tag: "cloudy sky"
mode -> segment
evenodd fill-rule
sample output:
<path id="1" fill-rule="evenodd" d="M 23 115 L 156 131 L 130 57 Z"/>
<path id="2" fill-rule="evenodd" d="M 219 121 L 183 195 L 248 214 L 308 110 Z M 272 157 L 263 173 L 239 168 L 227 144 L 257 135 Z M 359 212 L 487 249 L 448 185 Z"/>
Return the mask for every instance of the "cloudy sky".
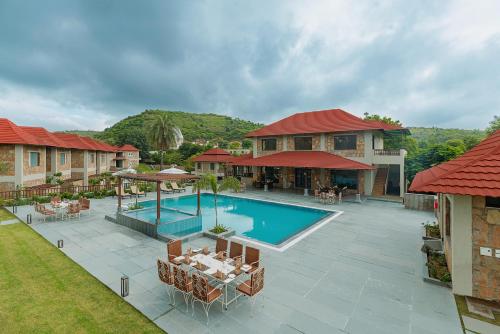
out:
<path id="1" fill-rule="evenodd" d="M 212 112 L 267 123 L 295 112 L 333 108 L 340 108 L 361 116 L 365 112 L 387 115 L 401 120 L 405 125 L 474 128 L 484 128 L 495 114 L 500 114 L 500 1 L 308 1 L 235 1 L 231 0 L 193 1 L 49 1 L 0 0 L 0 115 L 23 125 L 42 125 L 50 129 L 103 129 L 124 117 L 152 108 L 198 112 Z"/>

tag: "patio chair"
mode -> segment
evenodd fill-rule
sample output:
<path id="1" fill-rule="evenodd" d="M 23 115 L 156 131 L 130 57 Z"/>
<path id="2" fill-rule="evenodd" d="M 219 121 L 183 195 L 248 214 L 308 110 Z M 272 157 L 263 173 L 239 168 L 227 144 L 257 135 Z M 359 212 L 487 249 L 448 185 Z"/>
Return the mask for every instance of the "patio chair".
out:
<path id="1" fill-rule="evenodd" d="M 174 192 L 177 191 L 177 192 L 186 191 L 186 188 L 182 187 L 179 187 L 177 183 L 175 182 L 171 182 L 171 186 Z"/>
<path id="2" fill-rule="evenodd" d="M 318 200 L 320 199 L 321 193 L 319 189 L 315 189 L 314 192 L 315 199 Z"/>
<path id="3" fill-rule="evenodd" d="M 122 198 L 131 197 L 130 194 L 126 193 L 123 187 L 121 189 L 121 196 Z M 115 187 L 115 190 L 116 196 L 119 196 L 119 188 L 117 187 Z"/>
<path id="4" fill-rule="evenodd" d="M 240 258 L 242 258 L 243 252 L 243 248 L 242 244 L 232 241 L 230 245 L 230 250 L 229 257 L 233 259 Z"/>
<path id="5" fill-rule="evenodd" d="M 70 203 L 67 209 L 67 214 L 68 218 L 73 218 L 78 217 L 79 220 L 80 218 L 80 204 L 78 203 Z"/>
<path id="6" fill-rule="evenodd" d="M 174 284 L 174 278 L 173 274 L 171 270 L 170 264 L 163 261 L 159 259 L 157 259 L 158 276 L 159 276 L 160 281 L 164 283 L 166 286 L 168 296 L 170 300 L 170 303 L 174 301 L 172 288 Z"/>
<path id="7" fill-rule="evenodd" d="M 228 240 L 218 237 L 216 241 L 216 247 L 215 252 L 218 253 L 222 251 L 225 258 L 227 255 Z"/>
<path id="8" fill-rule="evenodd" d="M 57 204 L 61 202 L 61 198 L 59 196 L 55 196 L 51 198 L 51 202 L 50 203 L 54 205 L 55 204 Z"/>
<path id="9" fill-rule="evenodd" d="M 186 304 L 186 311 L 188 311 L 189 305 L 189 299 L 192 293 L 193 289 L 192 281 L 188 274 L 187 270 L 185 270 L 178 266 L 173 266 L 174 281 L 174 285 L 175 289 L 172 295 L 174 298 L 175 296 L 175 291 L 178 291 L 182 293 L 184 300 Z M 173 299 L 173 303 L 175 306 L 175 298 Z"/>
<path id="10" fill-rule="evenodd" d="M 35 212 L 37 212 L 41 214 L 43 218 L 44 223 L 45 222 L 47 218 L 53 217 L 55 221 L 56 213 L 56 211 L 48 209 L 43 205 L 36 203 L 35 204 Z"/>
<path id="11" fill-rule="evenodd" d="M 247 272 L 251 273 L 258 269 L 259 268 L 260 250 L 246 245 L 245 250 L 245 263 L 253 267 Z"/>
<path id="12" fill-rule="evenodd" d="M 196 273 L 193 273 L 192 278 L 192 296 L 193 296 L 191 304 L 192 304 L 193 315 L 194 317 L 194 303 L 198 301 L 202 304 L 205 313 L 207 318 L 207 323 L 208 325 L 209 318 L 208 314 L 211 306 L 216 301 L 222 296 L 222 292 L 221 288 L 211 286 L 208 282 L 207 278 Z M 222 309 L 224 305 L 222 300 L 220 300 Z"/>
<path id="13" fill-rule="evenodd" d="M 168 194 L 169 193 L 173 193 L 173 190 L 167 187 L 163 181 L 161 184 L 160 182 L 160 188 L 161 192 L 164 192 Z"/>
<path id="14" fill-rule="evenodd" d="M 81 212 L 86 211 L 90 214 L 90 200 L 84 197 L 81 197 L 78 201 L 80 205 L 80 210 Z"/>
<path id="15" fill-rule="evenodd" d="M 256 298 L 258 294 L 260 294 L 263 289 L 264 285 L 264 269 L 263 267 L 253 272 L 250 279 L 240 284 L 236 287 L 236 291 L 240 293 L 238 297 L 242 295 L 246 295 L 248 297 L 252 300 L 252 306 L 251 304 L 252 311 L 255 304 Z"/>
<path id="16" fill-rule="evenodd" d="M 169 242 L 167 245 L 167 253 L 169 262 L 170 262 L 177 265 L 179 263 L 173 260 L 176 258 L 182 255 L 182 240 L 178 239 L 179 240 L 174 240 Z"/>
<path id="17" fill-rule="evenodd" d="M 131 195 L 144 196 L 145 196 L 145 192 L 144 191 L 140 191 L 136 185 L 131 185 L 130 187 Z"/>

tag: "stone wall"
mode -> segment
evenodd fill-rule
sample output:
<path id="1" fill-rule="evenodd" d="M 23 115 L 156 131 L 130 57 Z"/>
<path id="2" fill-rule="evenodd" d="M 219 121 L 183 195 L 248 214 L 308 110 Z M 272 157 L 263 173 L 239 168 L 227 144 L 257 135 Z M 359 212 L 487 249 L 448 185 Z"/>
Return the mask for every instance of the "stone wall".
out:
<path id="1" fill-rule="evenodd" d="M 16 187 L 14 182 L 0 182 L 0 192 L 7 191 L 11 191 L 16 190 Z"/>
<path id="2" fill-rule="evenodd" d="M 83 168 L 84 166 L 84 160 L 83 162 L 84 156 L 84 151 L 80 150 L 71 150 L 71 168 Z"/>
<path id="3" fill-rule="evenodd" d="M 46 160 L 45 147 L 37 146 L 33 146 L 25 145 L 23 152 L 23 171 L 25 176 L 29 175 L 38 174 L 45 174 L 46 170 Z M 36 152 L 40 153 L 40 165 L 31 167 L 30 164 L 30 152 Z"/>
<path id="4" fill-rule="evenodd" d="M 2 162 L 6 164 L 6 169 L 8 169 L 4 172 L 0 173 L 0 175 L 7 176 L 14 176 L 15 174 L 15 146 L 13 145 L 0 145 L 0 162 Z"/>
<path id="5" fill-rule="evenodd" d="M 473 258 L 473 269 L 472 273 L 473 285 L 473 296 L 479 298 L 500 301 L 500 258 L 496 258 L 494 253 L 492 257 L 480 255 L 480 247 L 488 247 L 494 249 L 500 249 L 500 209 L 485 207 L 485 197 L 479 196 L 473 196 L 472 203 L 472 208 Z M 459 248 L 459 245 L 454 246 Z"/>

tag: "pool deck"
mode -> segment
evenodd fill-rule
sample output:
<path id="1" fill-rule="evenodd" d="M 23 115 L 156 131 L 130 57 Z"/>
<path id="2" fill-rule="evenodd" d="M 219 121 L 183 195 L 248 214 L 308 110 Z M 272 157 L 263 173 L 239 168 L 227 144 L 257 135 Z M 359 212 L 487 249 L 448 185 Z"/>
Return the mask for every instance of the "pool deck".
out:
<path id="1" fill-rule="evenodd" d="M 92 200 L 92 212 L 78 220 L 45 223 L 34 218 L 31 227 L 54 245 L 60 239 L 64 240 L 63 252 L 115 292 L 120 294 L 120 278 L 124 273 L 130 277 L 130 294 L 126 300 L 169 333 L 334 333 L 384 333 L 433 334 L 462 332 L 453 296 L 449 289 L 422 282 L 422 257 L 420 252 L 422 223 L 433 220 L 432 213 L 407 210 L 400 204 L 380 201 L 366 201 L 362 203 L 345 202 L 333 208 L 345 212 L 284 252 L 261 248 L 262 265 L 266 268 L 264 292 L 258 299 L 252 316 L 248 300 L 242 298 L 223 313 L 219 304 L 211 307 L 209 326 L 199 303 L 194 316 L 186 312 L 181 295 L 177 294 L 177 307 L 171 307 L 165 290 L 157 276 L 156 261 L 158 257 L 166 259 L 166 244 L 119 225 L 106 221 L 104 216 L 115 211 L 117 199 Z M 238 196 L 271 200 L 324 208 L 312 198 L 298 195 L 257 191 L 249 191 Z M 214 246 L 214 241 L 200 237 L 183 246 L 201 247 L 207 245 Z M 18 207 L 18 217 L 25 220 L 27 213 L 33 213 L 33 207 Z M 146 199 L 155 199 L 151 193 Z"/>

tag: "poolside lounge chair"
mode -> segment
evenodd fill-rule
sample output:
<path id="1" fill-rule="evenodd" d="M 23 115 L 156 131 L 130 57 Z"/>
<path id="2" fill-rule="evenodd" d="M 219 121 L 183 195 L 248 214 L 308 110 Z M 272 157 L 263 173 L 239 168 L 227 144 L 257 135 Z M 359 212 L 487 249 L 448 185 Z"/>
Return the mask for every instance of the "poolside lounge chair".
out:
<path id="1" fill-rule="evenodd" d="M 73 218 L 78 217 L 79 220 L 80 218 L 80 204 L 78 203 L 70 203 L 67 210 L 67 214 L 68 218 Z"/>
<path id="2" fill-rule="evenodd" d="M 232 241 L 230 245 L 230 250 L 229 257 L 233 259 L 240 258 L 242 258 L 243 252 L 243 248 L 242 244 Z"/>
<path id="3" fill-rule="evenodd" d="M 228 240 L 221 238 L 217 238 L 216 243 L 216 248 L 215 252 L 218 253 L 222 251 L 223 252 L 223 256 L 226 257 L 227 255 Z"/>
<path id="4" fill-rule="evenodd" d="M 259 268 L 260 250 L 246 245 L 245 250 L 245 263 L 253 267 L 247 272 L 251 273 L 258 269 Z"/>
<path id="5" fill-rule="evenodd" d="M 47 217 L 53 217 L 55 221 L 56 213 L 56 212 L 52 210 L 46 208 L 45 206 L 38 203 L 35 203 L 35 212 L 37 212 L 41 214 L 44 222 L 46 221 Z"/>
<path id="6" fill-rule="evenodd" d="M 189 306 L 188 302 L 190 297 L 193 290 L 192 280 L 189 277 L 187 270 L 182 269 L 180 266 L 173 266 L 174 282 L 175 289 L 183 294 L 184 300 L 186 304 L 186 311 L 188 310 Z M 175 297 L 173 303 L 175 305 Z"/>
<path id="7" fill-rule="evenodd" d="M 163 183 L 160 183 L 160 188 L 161 192 L 169 193 L 173 193 L 173 190 L 168 188 L 165 184 L 166 183 L 161 182 Z"/>
<path id="8" fill-rule="evenodd" d="M 158 273 L 159 279 L 165 284 L 167 289 L 167 293 L 171 302 L 173 302 L 173 292 L 172 288 L 174 283 L 174 278 L 172 270 L 171 272 L 170 264 L 163 261 L 159 259 L 157 259 L 157 263 Z"/>
<path id="9" fill-rule="evenodd" d="M 175 258 L 181 256 L 182 254 L 182 240 L 178 239 L 180 240 L 176 240 L 170 241 L 167 245 L 167 253 L 169 262 L 173 263 L 174 264 L 180 264 L 176 261 L 174 261 Z"/>
<path id="10" fill-rule="evenodd" d="M 194 303 L 197 301 L 201 303 L 205 312 L 207 319 L 207 325 L 209 320 L 208 313 L 210 308 L 213 303 L 219 299 L 222 295 L 222 290 L 219 288 L 211 286 L 208 282 L 207 278 L 196 273 L 193 273 L 192 278 L 192 291 L 193 297 L 192 302 L 193 316 L 194 314 Z M 223 303 L 220 299 L 222 308 L 223 310 Z"/>
<path id="11" fill-rule="evenodd" d="M 252 311 L 256 300 L 257 295 L 263 290 L 264 284 L 264 269 L 263 267 L 253 272 L 250 279 L 240 284 L 236 287 L 236 291 L 241 294 L 238 296 L 245 295 L 252 299 Z"/>
<path id="12" fill-rule="evenodd" d="M 135 185 L 131 185 L 130 187 L 131 195 L 144 196 L 145 196 L 145 192 L 144 191 L 140 191 L 138 187 Z"/>
<path id="13" fill-rule="evenodd" d="M 177 192 L 186 191 L 186 188 L 182 187 L 179 187 L 176 182 L 171 182 L 171 185 L 172 189 L 175 193 L 176 190 Z"/>
<path id="14" fill-rule="evenodd" d="M 121 196 L 122 198 L 131 197 L 131 195 L 125 192 L 124 188 L 122 186 L 121 191 Z M 119 188 L 117 187 L 115 187 L 115 190 L 116 196 L 119 196 Z"/>
<path id="15" fill-rule="evenodd" d="M 81 212 L 86 211 L 90 214 L 90 200 L 86 198 L 82 197 L 78 200 L 78 201 L 80 205 L 80 210 Z"/>

